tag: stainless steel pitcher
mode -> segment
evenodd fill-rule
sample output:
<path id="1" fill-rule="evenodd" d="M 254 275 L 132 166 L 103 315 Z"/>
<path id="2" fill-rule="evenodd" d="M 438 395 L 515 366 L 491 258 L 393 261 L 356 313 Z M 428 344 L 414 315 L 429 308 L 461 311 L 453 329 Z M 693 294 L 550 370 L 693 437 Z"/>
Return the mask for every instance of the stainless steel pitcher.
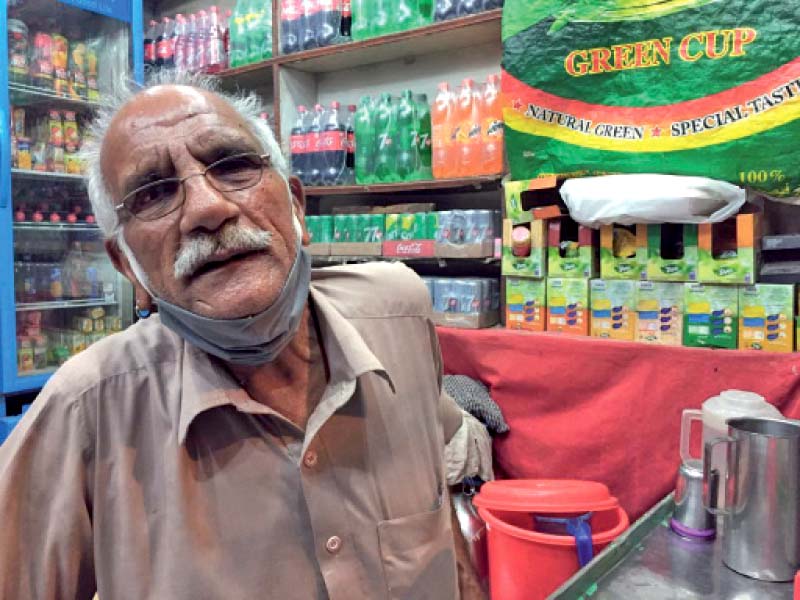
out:
<path id="1" fill-rule="evenodd" d="M 709 488 L 713 487 L 717 478 L 722 476 L 724 483 L 724 502 L 717 508 L 707 506 L 711 512 L 723 514 L 722 540 L 724 564 L 735 571 L 757 579 L 769 581 L 792 581 L 800 566 L 800 422 L 784 420 L 753 418 L 740 418 L 728 420 L 728 437 L 711 440 L 705 445 L 704 478 Z M 714 445 L 727 444 L 725 473 L 721 474 L 711 469 L 710 458 Z"/>

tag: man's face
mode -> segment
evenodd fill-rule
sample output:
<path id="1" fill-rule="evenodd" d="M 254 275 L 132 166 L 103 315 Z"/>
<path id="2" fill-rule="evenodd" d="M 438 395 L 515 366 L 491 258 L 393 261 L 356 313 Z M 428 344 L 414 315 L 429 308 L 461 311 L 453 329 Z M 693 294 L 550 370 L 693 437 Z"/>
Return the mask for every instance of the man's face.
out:
<path id="1" fill-rule="evenodd" d="M 148 279 L 150 289 L 161 298 L 204 316 L 229 319 L 258 313 L 273 303 L 283 286 L 295 257 L 296 234 L 293 227 L 291 201 L 302 219 L 302 188 L 292 180 L 292 198 L 285 180 L 266 164 L 261 182 L 251 188 L 235 192 L 219 192 L 203 177 L 193 177 L 184 182 L 185 200 L 181 208 L 159 219 L 147 222 L 136 219 L 125 211 L 120 211 L 125 239 Z M 202 171 L 206 166 L 227 156 L 244 153 L 262 154 L 263 150 L 246 123 L 229 104 L 217 96 L 188 87 L 161 86 L 140 94 L 115 116 L 102 147 L 101 169 L 115 203 L 143 184 L 164 178 L 180 178 Z M 269 248 L 255 251 L 218 251 L 201 262 L 191 275 L 176 275 L 175 263 L 180 251 L 201 235 L 217 235 L 223 228 L 242 228 L 271 233 Z M 108 244 L 109 251 L 118 267 L 137 287 L 137 298 L 143 289 L 114 244 Z"/>

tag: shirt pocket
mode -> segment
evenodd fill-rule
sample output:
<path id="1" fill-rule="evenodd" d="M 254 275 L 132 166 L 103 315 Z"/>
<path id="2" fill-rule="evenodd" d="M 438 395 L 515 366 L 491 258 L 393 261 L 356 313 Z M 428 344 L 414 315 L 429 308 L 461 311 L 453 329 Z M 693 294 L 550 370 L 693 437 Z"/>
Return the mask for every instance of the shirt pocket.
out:
<path id="1" fill-rule="evenodd" d="M 454 600 L 458 598 L 457 575 L 452 530 L 450 522 L 450 508 L 445 493 L 443 503 L 434 510 L 390 520 L 379 522 L 378 529 L 381 556 L 388 588 L 388 597 L 392 600 Z"/>

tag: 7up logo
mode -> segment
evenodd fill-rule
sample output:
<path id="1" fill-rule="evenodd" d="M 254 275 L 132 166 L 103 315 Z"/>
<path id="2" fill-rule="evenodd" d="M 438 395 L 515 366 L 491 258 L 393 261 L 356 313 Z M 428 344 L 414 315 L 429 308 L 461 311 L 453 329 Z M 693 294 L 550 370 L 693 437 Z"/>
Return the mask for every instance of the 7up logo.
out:
<path id="1" fill-rule="evenodd" d="M 430 146 L 431 146 L 430 134 L 426 133 L 422 133 L 417 135 L 420 150 L 423 150 Z"/>
<path id="2" fill-rule="evenodd" d="M 722 277 L 728 277 L 735 274 L 736 270 L 732 267 L 728 266 L 724 266 L 715 270 L 714 272 L 717 276 Z"/>
<path id="3" fill-rule="evenodd" d="M 677 274 L 680 270 L 680 266 L 672 264 L 662 265 L 661 269 L 664 274 L 670 275 Z"/>
<path id="4" fill-rule="evenodd" d="M 617 273 L 623 274 L 631 272 L 633 268 L 631 265 L 627 264 L 620 264 L 615 266 L 615 269 Z"/>
<path id="5" fill-rule="evenodd" d="M 380 143 L 380 149 L 384 149 L 392 145 L 392 140 L 391 136 L 387 133 L 379 133 Z"/>

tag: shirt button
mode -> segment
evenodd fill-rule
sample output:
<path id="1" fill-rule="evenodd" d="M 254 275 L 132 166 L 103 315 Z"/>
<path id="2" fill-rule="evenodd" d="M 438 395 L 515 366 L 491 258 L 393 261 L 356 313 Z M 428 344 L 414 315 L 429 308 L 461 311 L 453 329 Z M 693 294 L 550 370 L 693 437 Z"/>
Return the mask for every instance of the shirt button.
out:
<path id="1" fill-rule="evenodd" d="M 340 550 L 342 545 L 342 541 L 340 537 L 336 536 L 332 536 L 327 540 L 326 545 L 326 549 L 329 553 L 334 554 L 338 553 Z"/>
<path id="2" fill-rule="evenodd" d="M 315 467 L 318 461 L 318 456 L 316 452 L 312 450 L 310 450 L 305 453 L 303 460 L 304 465 L 309 468 Z"/>

